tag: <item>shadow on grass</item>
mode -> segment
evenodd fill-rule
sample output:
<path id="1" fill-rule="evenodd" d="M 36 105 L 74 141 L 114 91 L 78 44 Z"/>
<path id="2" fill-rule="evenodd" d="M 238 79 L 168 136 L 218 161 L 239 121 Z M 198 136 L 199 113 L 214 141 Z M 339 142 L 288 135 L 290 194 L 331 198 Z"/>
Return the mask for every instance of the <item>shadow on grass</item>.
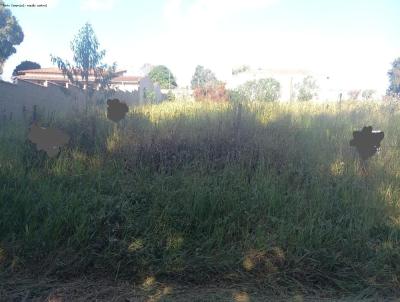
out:
<path id="1" fill-rule="evenodd" d="M 330 114 L 303 114 L 300 118 L 288 112 L 266 123 L 261 123 L 256 113 L 244 109 L 239 127 L 234 109 L 218 115 L 199 114 L 194 118 L 183 115 L 176 119 L 152 123 L 144 114 L 134 113 L 119 127 L 99 126 L 95 135 L 98 148 L 84 154 L 80 164 L 65 161 L 56 173 L 46 173 L 46 169 L 53 171 L 61 164 L 63 157 L 42 167 L 34 167 L 27 176 L 11 169 L 1 171 L 0 178 L 4 185 L 0 192 L 0 198 L 5 201 L 0 206 L 0 226 L 1 246 L 5 251 L 3 269 L 27 269 L 62 277 L 93 273 L 122 278 L 142 279 L 151 276 L 196 283 L 205 283 L 220 279 L 235 282 L 239 280 L 252 280 L 274 289 L 302 290 L 329 286 L 344 291 L 358 291 L 368 288 L 385 291 L 398 290 L 398 285 L 394 278 L 398 272 L 396 261 L 398 236 L 396 228 L 385 223 L 393 213 L 382 198 L 382 185 L 391 180 L 391 175 L 379 172 L 378 157 L 371 159 L 371 176 L 376 172 L 382 179 L 360 176 L 354 154 L 348 143 L 353 129 L 366 121 L 367 114 L 359 114 L 356 122 L 352 111 L 341 113 L 339 118 Z M 94 155 L 101 157 L 95 169 L 86 162 Z M 70 123 L 74 133 L 87 133 L 77 124 Z M 64 158 L 73 158 L 72 149 L 65 151 Z M 79 148 L 79 139 L 71 142 Z"/>

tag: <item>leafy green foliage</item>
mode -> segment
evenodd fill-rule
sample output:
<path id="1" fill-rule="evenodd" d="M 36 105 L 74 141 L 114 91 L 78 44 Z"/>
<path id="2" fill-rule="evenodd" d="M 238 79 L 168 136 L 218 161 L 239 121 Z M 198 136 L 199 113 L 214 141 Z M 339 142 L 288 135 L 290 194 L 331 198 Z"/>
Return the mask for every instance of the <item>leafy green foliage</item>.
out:
<path id="1" fill-rule="evenodd" d="M 387 92 L 388 95 L 395 94 L 400 94 L 400 58 L 399 56 L 392 64 L 392 68 L 388 71 L 389 81 L 390 83 Z"/>
<path id="2" fill-rule="evenodd" d="M 200 65 L 198 65 L 195 70 L 195 72 L 192 78 L 191 83 L 191 88 L 193 89 L 200 88 L 204 89 L 207 87 L 214 86 L 212 85 L 217 84 L 218 81 L 214 73 L 209 69 L 207 69 Z"/>
<path id="3" fill-rule="evenodd" d="M 158 83 L 161 89 L 165 89 L 176 88 L 177 86 L 176 80 L 173 74 L 172 73 L 166 66 L 162 65 L 158 65 L 151 69 L 149 73 L 148 72 L 148 76 L 154 83 Z"/>
<path id="4" fill-rule="evenodd" d="M 318 85 L 317 84 L 315 79 L 311 76 L 308 76 L 304 78 L 302 82 L 296 85 L 297 95 L 297 100 L 300 101 L 309 101 L 315 97 L 317 96 Z"/>
<path id="5" fill-rule="evenodd" d="M 14 15 L 12 15 L 10 10 L 4 7 L 4 2 L 0 0 L 0 74 L 2 74 L 2 67 L 4 63 L 10 56 L 16 52 L 15 45 L 21 44 L 24 38 L 23 32 Z"/>
<path id="6" fill-rule="evenodd" d="M 17 76 L 19 71 L 26 70 L 35 69 L 39 69 L 41 68 L 40 64 L 30 61 L 24 60 L 26 61 L 22 61 L 19 65 L 18 64 L 15 68 L 12 74 L 13 76 Z"/>
<path id="7" fill-rule="evenodd" d="M 73 83 L 81 87 L 85 84 L 89 88 L 89 77 L 94 76 L 94 85 L 103 88 L 109 87 L 111 79 L 113 78 L 116 70 L 116 65 L 115 61 L 111 67 L 101 62 L 104 57 L 106 52 L 105 50 L 99 50 L 99 43 L 92 27 L 90 23 L 86 23 L 79 31 L 71 43 L 71 49 L 73 52 L 74 65 L 63 59 L 51 55 L 51 61 L 59 67 L 72 83 Z"/>
<path id="8" fill-rule="evenodd" d="M 167 101 L 175 101 L 176 99 L 175 95 L 171 90 L 169 91 L 168 92 L 166 97 Z"/>
<path id="9" fill-rule="evenodd" d="M 151 90 L 144 88 L 144 98 L 146 101 L 146 102 L 151 104 L 155 103 L 156 99 L 156 94 L 154 90 Z"/>
<path id="10" fill-rule="evenodd" d="M 246 96 L 244 94 L 242 90 L 236 89 L 229 89 L 228 92 L 229 101 L 233 103 L 239 103 L 245 100 L 246 100 Z"/>
<path id="11" fill-rule="evenodd" d="M 276 79 L 270 78 L 264 78 L 266 79 L 253 80 L 245 83 L 238 87 L 237 90 L 242 97 L 246 101 L 259 101 L 270 102 L 278 100 L 280 96 L 280 83 Z"/>

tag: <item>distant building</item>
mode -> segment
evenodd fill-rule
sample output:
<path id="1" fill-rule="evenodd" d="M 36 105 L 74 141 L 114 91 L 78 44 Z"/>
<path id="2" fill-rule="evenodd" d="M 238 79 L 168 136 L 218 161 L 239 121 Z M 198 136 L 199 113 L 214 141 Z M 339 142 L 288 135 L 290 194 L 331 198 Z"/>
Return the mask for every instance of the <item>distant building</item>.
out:
<path id="1" fill-rule="evenodd" d="M 117 77 L 112 79 L 111 82 L 111 88 L 120 90 L 124 91 L 128 91 L 131 92 L 135 90 L 138 90 L 140 85 L 140 81 L 144 78 L 137 76 L 119 76 Z"/>
<path id="2" fill-rule="evenodd" d="M 240 85 L 248 81 L 261 79 L 262 78 L 274 78 L 280 83 L 281 91 L 280 101 L 296 101 L 295 91 L 296 93 L 296 85 L 302 82 L 305 77 L 312 76 L 316 81 L 318 88 L 318 94 L 315 100 L 328 101 L 334 101 L 339 99 L 340 93 L 344 96 L 347 92 L 334 84 L 338 81 L 328 74 L 318 74 L 309 70 L 301 69 L 263 69 L 261 68 L 257 69 L 250 69 L 232 76 L 231 77 L 227 84 L 227 88 L 236 88 Z"/>
<path id="3" fill-rule="evenodd" d="M 160 102 L 167 97 L 162 93 L 158 84 L 151 81 L 148 77 L 134 76 L 124 76 L 125 70 L 115 72 L 115 77 L 113 77 L 110 82 L 110 88 L 114 89 L 118 92 L 137 93 L 139 97 L 139 103 L 142 104 L 148 102 L 146 92 L 154 92 L 155 102 Z M 50 84 L 56 84 L 68 88 L 73 85 L 70 82 L 67 76 L 63 74 L 61 70 L 57 68 L 42 68 L 40 69 L 35 69 L 19 71 L 17 76 L 13 77 L 14 84 L 18 84 L 18 80 L 32 83 L 47 87 Z M 88 79 L 89 86 L 94 85 L 95 77 L 92 71 Z M 82 81 L 81 76 L 80 75 L 76 76 L 76 81 Z"/>
<path id="4" fill-rule="evenodd" d="M 38 84 L 46 86 L 48 81 L 49 82 L 55 83 L 63 86 L 68 87 L 69 81 L 68 77 L 63 74 L 61 70 L 55 67 L 50 68 L 46 68 L 26 70 L 19 71 L 17 76 L 13 77 L 14 82 L 18 82 L 18 79 L 29 81 Z M 127 91 L 131 92 L 139 89 L 139 83 L 142 77 L 136 76 L 125 76 L 126 70 L 123 70 L 115 72 L 115 77 L 111 81 L 111 88 L 123 91 Z M 95 77 L 93 72 L 91 72 L 88 79 L 89 85 L 94 84 Z M 76 77 L 76 81 L 81 81 L 80 75 Z"/>
<path id="5" fill-rule="evenodd" d="M 188 87 L 178 87 L 180 88 L 168 89 L 161 89 L 161 92 L 165 95 L 169 94 L 167 93 L 172 93 L 173 96 L 178 100 L 190 101 L 194 100 L 193 94 L 193 90 Z"/>
<path id="6" fill-rule="evenodd" d="M 147 76 L 140 79 L 139 84 L 139 98 L 141 103 L 145 103 L 147 98 L 149 97 L 146 93 L 153 92 L 154 94 L 154 101 L 156 102 L 160 102 L 165 99 L 165 95 L 163 95 L 159 86 L 158 83 L 153 83 L 150 78 Z"/>

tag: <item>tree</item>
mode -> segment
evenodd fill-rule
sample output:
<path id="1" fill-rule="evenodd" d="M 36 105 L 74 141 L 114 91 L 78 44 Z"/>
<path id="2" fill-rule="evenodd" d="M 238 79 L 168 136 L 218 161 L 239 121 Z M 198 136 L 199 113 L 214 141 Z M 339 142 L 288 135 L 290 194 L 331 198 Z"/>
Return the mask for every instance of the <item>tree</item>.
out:
<path id="1" fill-rule="evenodd" d="M 3 0 L 0 0 L 0 75 L 3 71 L 3 66 L 5 62 L 10 56 L 16 52 L 15 45 L 21 44 L 24 38 L 23 32 L 15 17 L 12 15 L 10 10 L 5 8 Z"/>
<path id="2" fill-rule="evenodd" d="M 73 52 L 73 58 L 75 65 L 73 65 L 66 60 L 65 61 L 58 57 L 51 55 L 51 61 L 59 67 L 72 83 L 73 83 L 81 87 L 84 85 L 89 88 L 89 76 L 94 76 L 94 85 L 100 88 L 109 88 L 110 82 L 113 77 L 115 77 L 116 63 L 114 62 L 112 66 L 102 63 L 104 57 L 106 52 L 105 50 L 98 50 L 99 46 L 99 43 L 92 27 L 90 23 L 86 23 L 79 31 L 70 45 L 71 49 Z M 81 80 L 78 79 L 80 75 Z"/>
<path id="3" fill-rule="evenodd" d="M 250 70 L 250 66 L 246 65 L 242 65 L 242 66 L 232 69 L 232 75 L 238 75 L 238 74 L 246 72 Z"/>
<path id="4" fill-rule="evenodd" d="M 361 90 L 351 90 L 349 91 L 348 92 L 348 96 L 350 100 L 357 100 L 361 92 Z"/>
<path id="5" fill-rule="evenodd" d="M 400 58 L 399 56 L 392 64 L 392 68 L 388 71 L 389 81 L 390 82 L 389 87 L 387 90 L 387 94 L 390 95 L 396 94 L 394 95 L 400 94 Z"/>
<path id="6" fill-rule="evenodd" d="M 297 93 L 297 100 L 300 101 L 309 101 L 318 95 L 317 94 L 318 87 L 315 80 L 312 76 L 308 76 L 304 78 L 302 82 L 296 85 Z"/>
<path id="7" fill-rule="evenodd" d="M 374 95 L 376 92 L 376 91 L 371 89 L 367 89 L 362 92 L 362 98 L 366 101 L 367 101 L 371 100 Z"/>
<path id="8" fill-rule="evenodd" d="M 162 65 L 158 65 L 151 69 L 149 73 L 148 72 L 148 77 L 155 83 L 159 84 L 160 88 L 165 89 L 169 89 L 178 87 L 174 76 L 171 72 L 166 66 Z"/>
<path id="9" fill-rule="evenodd" d="M 217 83 L 217 79 L 215 75 L 210 69 L 205 69 L 202 65 L 198 65 L 195 70 L 194 74 L 191 81 L 191 88 L 194 89 L 196 88 L 209 86 Z"/>
<path id="10" fill-rule="evenodd" d="M 280 83 L 276 79 L 272 78 L 263 79 L 248 81 L 237 88 L 238 92 L 242 97 L 246 101 L 263 101 L 270 102 L 278 100 L 280 96 Z"/>
<path id="11" fill-rule="evenodd" d="M 24 60 L 26 61 L 22 61 L 19 65 L 18 64 L 15 68 L 12 74 L 12 76 L 17 76 L 19 71 L 26 70 L 35 69 L 39 69 L 41 68 L 40 64 L 30 61 Z"/>

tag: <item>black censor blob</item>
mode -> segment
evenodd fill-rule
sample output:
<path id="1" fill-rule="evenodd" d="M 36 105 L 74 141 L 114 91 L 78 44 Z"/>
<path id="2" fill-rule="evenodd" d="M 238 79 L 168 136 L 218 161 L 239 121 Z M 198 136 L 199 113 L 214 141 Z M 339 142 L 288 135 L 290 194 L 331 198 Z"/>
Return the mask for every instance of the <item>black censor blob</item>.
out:
<path id="1" fill-rule="evenodd" d="M 350 142 L 350 146 L 354 146 L 357 150 L 361 158 L 361 159 L 365 160 L 373 156 L 377 152 L 380 147 L 380 144 L 384 137 L 384 131 L 372 131 L 372 126 L 367 127 L 363 127 L 362 131 L 353 131 L 353 138 Z"/>
<path id="2" fill-rule="evenodd" d="M 117 99 L 110 99 L 106 101 L 108 106 L 107 109 L 107 118 L 117 123 L 118 122 L 124 118 L 126 114 L 129 110 L 129 108 L 126 103 L 121 102 Z"/>
<path id="3" fill-rule="evenodd" d="M 32 143 L 36 144 L 36 149 L 45 151 L 49 157 L 54 157 L 59 153 L 60 149 L 63 145 L 67 144 L 70 138 L 69 136 L 60 130 L 56 129 L 39 127 L 36 123 L 31 125 L 29 133 L 28 138 Z"/>

